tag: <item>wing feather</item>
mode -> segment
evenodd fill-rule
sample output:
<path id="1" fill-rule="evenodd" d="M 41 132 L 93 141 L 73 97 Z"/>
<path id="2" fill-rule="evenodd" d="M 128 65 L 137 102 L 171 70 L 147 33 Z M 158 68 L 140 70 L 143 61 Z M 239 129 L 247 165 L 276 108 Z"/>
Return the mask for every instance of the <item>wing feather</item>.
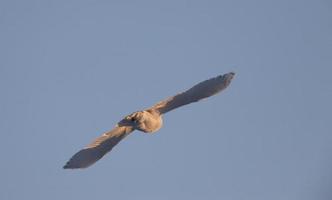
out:
<path id="1" fill-rule="evenodd" d="M 78 152 L 69 160 L 63 168 L 66 169 L 84 168 L 88 167 L 93 164 L 100 159 L 107 153 L 112 150 L 112 148 L 133 131 L 133 128 L 129 126 L 119 126 L 117 127 L 116 127 L 112 130 L 103 134 L 94 141 Z"/>
<path id="2" fill-rule="evenodd" d="M 226 74 L 209 79 L 199 83 L 194 86 L 188 90 L 184 92 L 178 94 L 172 97 L 170 97 L 156 104 L 152 107 L 149 109 L 154 109 L 158 111 L 159 113 L 163 114 L 169 111 L 184 105 L 199 101 L 200 100 L 209 97 L 218 93 L 227 87 L 230 83 L 232 79 L 235 74 L 234 72 L 231 72 Z"/>

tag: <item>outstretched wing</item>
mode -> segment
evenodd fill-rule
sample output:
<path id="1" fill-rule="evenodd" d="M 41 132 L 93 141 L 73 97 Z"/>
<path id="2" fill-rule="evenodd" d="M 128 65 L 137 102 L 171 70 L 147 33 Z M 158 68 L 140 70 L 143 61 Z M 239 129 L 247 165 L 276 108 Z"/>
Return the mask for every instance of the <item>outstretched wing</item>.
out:
<path id="1" fill-rule="evenodd" d="M 86 147 L 75 154 L 66 164 L 63 168 L 66 169 L 84 168 L 88 167 L 93 164 L 100 159 L 107 153 L 117 144 L 130 133 L 134 130 L 131 126 L 119 126 L 114 128 L 114 129 L 110 131 L 105 133 L 99 137 L 93 142 Z"/>
<path id="2" fill-rule="evenodd" d="M 211 96 L 216 94 L 226 88 L 230 83 L 235 74 L 234 72 L 232 72 L 212 78 L 199 83 L 188 90 L 182 93 L 180 93 L 176 95 L 158 103 L 149 109 L 153 109 L 158 111 L 158 112 L 162 114 L 179 107 L 190 103 L 199 101 L 200 100 Z"/>

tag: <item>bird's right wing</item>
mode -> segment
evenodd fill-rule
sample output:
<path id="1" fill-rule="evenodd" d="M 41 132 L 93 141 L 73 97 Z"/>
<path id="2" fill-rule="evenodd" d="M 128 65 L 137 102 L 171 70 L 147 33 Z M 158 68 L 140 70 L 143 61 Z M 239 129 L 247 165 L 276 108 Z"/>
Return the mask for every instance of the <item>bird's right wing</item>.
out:
<path id="1" fill-rule="evenodd" d="M 215 77 L 204 81 L 197 84 L 188 90 L 184 92 L 178 94 L 174 96 L 160 102 L 154 105 L 154 106 L 150 108 L 148 109 L 153 109 L 157 111 L 162 114 L 179 107 L 194 102 L 196 102 L 202 99 L 209 97 L 218 93 L 227 87 L 230 83 L 235 74 L 234 72 L 231 72 L 226 74 Z"/>
<path id="2" fill-rule="evenodd" d="M 99 137 L 93 142 L 86 147 L 81 150 L 74 155 L 72 157 L 66 164 L 63 168 L 66 169 L 84 168 L 88 167 L 93 164 L 101 158 L 107 153 L 117 144 L 130 133 L 134 130 L 133 127 L 129 126 L 117 126 L 112 130 L 108 132 L 105 133 Z"/>

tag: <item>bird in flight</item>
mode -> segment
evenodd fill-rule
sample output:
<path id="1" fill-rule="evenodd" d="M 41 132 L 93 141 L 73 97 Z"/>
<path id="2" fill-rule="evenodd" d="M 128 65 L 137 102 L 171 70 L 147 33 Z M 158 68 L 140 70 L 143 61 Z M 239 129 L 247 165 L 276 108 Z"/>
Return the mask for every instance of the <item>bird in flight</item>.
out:
<path id="1" fill-rule="evenodd" d="M 197 84 L 186 91 L 164 100 L 145 110 L 132 113 L 117 123 L 113 130 L 107 132 L 94 140 L 94 141 L 78 152 L 67 162 L 63 168 L 66 169 L 87 168 L 103 157 L 107 153 L 125 137 L 135 130 L 138 130 L 147 133 L 153 133 L 157 131 L 161 128 L 163 123 L 162 116 L 165 113 L 181 106 L 189 104 L 211 96 L 216 94 L 224 89 L 228 86 L 235 75 L 234 71 L 204 81 Z"/>

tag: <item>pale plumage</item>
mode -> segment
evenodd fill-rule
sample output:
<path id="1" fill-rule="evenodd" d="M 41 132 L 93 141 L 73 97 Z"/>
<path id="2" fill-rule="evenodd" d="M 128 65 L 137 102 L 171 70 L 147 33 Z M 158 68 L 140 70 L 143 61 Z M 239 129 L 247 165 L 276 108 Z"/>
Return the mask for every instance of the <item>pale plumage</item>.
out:
<path id="1" fill-rule="evenodd" d="M 215 77 L 199 83 L 188 90 L 166 99 L 143 111 L 135 112 L 127 116 L 119 122 L 113 130 L 105 133 L 99 137 L 93 142 L 78 152 L 68 161 L 64 167 L 66 169 L 85 168 L 91 165 L 100 159 L 124 138 L 136 129 L 148 133 L 152 133 L 158 131 L 162 125 L 162 114 L 184 105 L 198 101 L 216 94 L 226 88 L 230 83 L 235 74 L 236 73 L 231 72 L 226 74 Z"/>

